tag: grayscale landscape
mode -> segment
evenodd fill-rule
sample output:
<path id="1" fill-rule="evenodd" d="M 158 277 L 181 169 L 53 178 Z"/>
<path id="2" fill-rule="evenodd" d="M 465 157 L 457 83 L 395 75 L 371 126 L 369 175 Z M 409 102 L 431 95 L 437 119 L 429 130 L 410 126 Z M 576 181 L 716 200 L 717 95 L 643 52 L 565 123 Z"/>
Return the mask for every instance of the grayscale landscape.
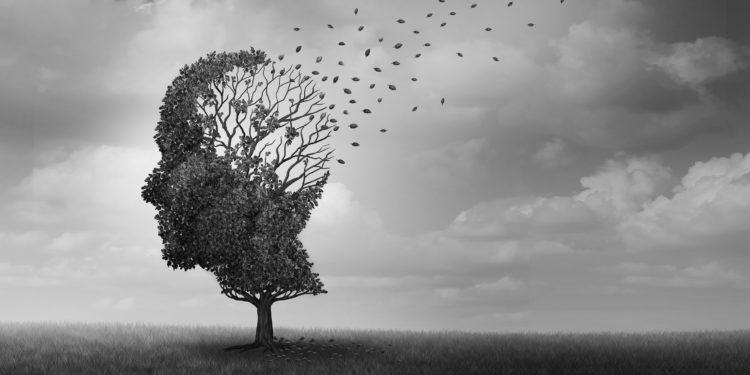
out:
<path id="1" fill-rule="evenodd" d="M 0 0 L 0 335 L 0 374 L 750 374 L 750 30 L 750 2 L 739 0 L 416 0 L 412 1 L 108 0 Z"/>

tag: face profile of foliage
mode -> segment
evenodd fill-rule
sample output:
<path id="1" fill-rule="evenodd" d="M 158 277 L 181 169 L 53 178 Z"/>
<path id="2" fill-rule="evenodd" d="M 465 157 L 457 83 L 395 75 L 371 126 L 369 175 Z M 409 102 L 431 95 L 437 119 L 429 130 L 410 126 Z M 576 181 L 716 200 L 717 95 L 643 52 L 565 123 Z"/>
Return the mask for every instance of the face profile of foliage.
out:
<path id="1" fill-rule="evenodd" d="M 272 303 L 304 295 L 326 293 L 298 236 L 304 228 L 329 176 L 327 164 L 332 158 L 332 150 L 326 141 L 332 136 L 334 120 L 326 111 L 334 108 L 323 104 L 324 94 L 317 89 L 311 79 L 292 66 L 278 69 L 261 51 L 251 50 L 232 53 L 212 53 L 183 68 L 166 91 L 155 136 L 162 158 L 147 179 L 142 191 L 143 200 L 154 205 L 163 245 L 162 254 L 169 267 L 186 270 L 199 267 L 214 273 L 224 295 L 232 299 L 250 302 L 258 308 L 259 317 L 256 344 L 270 347 L 272 334 L 270 307 Z"/>

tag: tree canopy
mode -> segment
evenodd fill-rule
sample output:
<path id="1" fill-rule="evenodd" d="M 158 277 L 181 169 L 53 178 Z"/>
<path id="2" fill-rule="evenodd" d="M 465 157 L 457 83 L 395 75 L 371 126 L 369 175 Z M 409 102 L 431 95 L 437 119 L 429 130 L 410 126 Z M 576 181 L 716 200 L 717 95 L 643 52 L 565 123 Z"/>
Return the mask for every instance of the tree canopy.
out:
<path id="1" fill-rule="evenodd" d="M 142 189 L 142 198 L 156 207 L 160 235 L 163 240 L 163 257 L 171 268 L 188 270 L 198 266 L 216 275 L 223 294 L 258 306 L 303 295 L 325 293 L 317 274 L 312 272 L 307 253 L 297 236 L 304 228 L 329 176 L 327 164 L 331 159 L 332 151 L 326 141 L 331 135 L 335 121 L 326 111 L 324 96 L 310 79 L 293 67 L 277 69 L 262 51 L 251 50 L 231 53 L 211 53 L 191 65 L 183 67 L 167 90 L 160 111 L 161 116 L 154 138 L 163 156 Z"/>

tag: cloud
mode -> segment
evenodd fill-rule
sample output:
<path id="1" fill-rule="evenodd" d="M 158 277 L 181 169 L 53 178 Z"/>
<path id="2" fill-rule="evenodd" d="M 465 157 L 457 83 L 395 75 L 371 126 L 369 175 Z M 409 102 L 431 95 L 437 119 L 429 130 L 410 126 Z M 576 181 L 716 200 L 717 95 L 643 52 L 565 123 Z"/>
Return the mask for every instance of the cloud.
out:
<path id="1" fill-rule="evenodd" d="M 641 210 L 643 206 L 660 193 L 668 189 L 671 173 L 658 158 L 651 156 L 638 157 L 622 155 L 604 163 L 595 174 L 581 178 L 582 192 L 568 196 L 532 197 L 494 200 L 480 204 L 459 214 L 448 229 L 449 234 L 480 240 L 531 240 L 558 243 L 557 247 L 564 249 L 593 250 L 603 250 L 621 247 L 617 226 L 620 220 Z"/>
<path id="2" fill-rule="evenodd" d="M 497 152 L 487 139 L 471 139 L 466 141 L 454 141 L 442 146 L 416 154 L 409 159 L 412 168 L 420 171 L 427 181 L 436 182 L 454 179 L 474 179 L 486 169 L 488 164 L 492 163 L 496 158 Z"/>
<path id="3" fill-rule="evenodd" d="M 150 215 L 148 206 L 140 199 L 140 188 L 149 172 L 156 164 L 158 158 L 155 152 L 149 152 L 134 148 L 128 148 L 103 145 L 96 147 L 88 147 L 71 152 L 66 159 L 37 168 L 16 186 L 10 189 L 10 194 L 16 199 L 10 205 L 10 211 L 16 219 L 22 222 L 43 227 L 48 226 L 71 227 L 77 224 L 84 225 L 88 228 L 140 227 L 144 221 L 131 221 L 134 216 Z"/>
<path id="4" fill-rule="evenodd" d="M 667 46 L 661 55 L 653 58 L 652 64 L 662 69 L 677 81 L 693 86 L 701 85 L 736 73 L 748 67 L 748 49 L 744 48 L 729 40 L 719 37 L 707 37 L 699 38 L 692 42 L 680 42 Z"/>
<path id="5" fill-rule="evenodd" d="M 585 202 L 587 206 L 599 213 L 602 217 L 628 215 L 640 210 L 642 206 L 660 193 L 667 191 L 671 180 L 671 172 L 657 156 L 643 156 L 641 157 L 629 157 L 625 160 L 611 159 L 605 162 L 595 175 L 581 178 L 581 185 L 587 189 L 578 194 L 577 200 Z"/>
<path id="6" fill-rule="evenodd" d="M 60 253 L 64 253 L 79 250 L 91 250 L 85 248 L 91 245 L 96 236 L 93 232 L 85 231 L 83 232 L 65 232 L 54 238 L 52 240 L 45 248 L 46 251 Z"/>
<path id="7" fill-rule="evenodd" d="M 563 166 L 571 163 L 576 157 L 568 153 L 565 142 L 559 138 L 554 138 L 553 140 L 545 142 L 543 146 L 532 156 L 535 161 L 547 168 L 553 168 Z"/>
<path id="8" fill-rule="evenodd" d="M 414 293 L 422 294 L 435 289 L 464 288 L 474 280 L 494 280 L 485 284 L 479 283 L 478 290 L 487 290 L 511 285 L 509 279 L 501 279 L 504 284 L 494 284 L 499 274 L 511 273 L 523 278 L 530 258 L 536 252 L 530 247 L 517 242 L 476 242 L 471 239 L 463 239 L 443 231 L 430 232 L 415 236 L 399 236 L 389 233 L 384 227 L 377 213 L 356 200 L 353 194 L 342 184 L 332 183 L 327 187 L 301 238 L 324 282 L 330 290 L 357 288 L 392 290 L 395 294 L 406 295 Z"/>
<path id="9" fill-rule="evenodd" d="M 2 245 L 2 250 L 6 253 L 16 251 L 30 250 L 37 247 L 47 239 L 48 235 L 44 232 L 36 230 L 26 231 L 16 233 L 12 232 L 0 232 L 0 242 Z"/>
<path id="10" fill-rule="evenodd" d="M 724 285 L 740 287 L 746 287 L 748 277 L 727 269 L 715 262 L 707 263 L 697 266 L 689 266 L 681 268 L 671 265 L 662 265 L 635 263 L 624 263 L 612 268 L 603 267 L 603 271 L 622 275 L 622 283 L 630 286 L 665 287 L 682 288 L 705 287 Z"/>
<path id="11" fill-rule="evenodd" d="M 25 264 L 21 265 L 17 264 L 0 263 L 0 284 L 6 287 L 41 288 L 53 287 L 61 285 L 60 281 L 47 274 L 51 271 L 47 268 L 40 270 L 31 265 Z"/>
<path id="12" fill-rule="evenodd" d="M 632 249 L 646 249 L 664 247 L 703 248 L 711 248 L 715 251 L 744 251 L 750 222 L 750 154 L 744 155 L 737 153 L 727 157 L 716 157 L 704 162 L 695 163 L 674 189 L 672 197 L 660 196 L 646 204 L 642 210 L 631 216 L 623 222 L 622 228 Z"/>

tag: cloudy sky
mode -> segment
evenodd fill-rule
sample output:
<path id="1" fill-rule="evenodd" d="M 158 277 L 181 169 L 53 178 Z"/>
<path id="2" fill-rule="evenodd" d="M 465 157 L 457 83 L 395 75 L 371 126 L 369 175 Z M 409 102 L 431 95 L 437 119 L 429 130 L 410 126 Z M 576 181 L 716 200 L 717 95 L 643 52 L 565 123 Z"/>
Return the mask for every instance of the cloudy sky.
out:
<path id="1" fill-rule="evenodd" d="M 379 84 L 400 83 L 370 115 L 353 114 L 361 128 L 337 133 L 333 144 L 347 165 L 333 165 L 331 181 L 301 238 L 330 294 L 307 296 L 273 306 L 276 326 L 495 331 L 622 331 L 750 328 L 750 60 L 750 6 L 741 0 L 566 0 L 516 0 L 514 6 L 487 0 L 438 2 L 433 0 L 200 1 L 0 0 L 0 301 L 0 321 L 97 321 L 255 325 L 254 307 L 222 297 L 212 276 L 200 270 L 172 271 L 161 258 L 154 208 L 140 199 L 140 187 L 160 157 L 152 139 L 164 91 L 181 67 L 210 52 L 257 48 L 312 69 L 316 55 L 326 56 L 321 69 Z M 340 86 L 321 84 L 330 104 L 344 101 Z M 397 69 L 388 63 L 396 58 L 403 63 Z M 374 53 L 366 59 L 361 51 L 370 47 Z M 380 76 L 372 66 L 388 67 Z"/>

